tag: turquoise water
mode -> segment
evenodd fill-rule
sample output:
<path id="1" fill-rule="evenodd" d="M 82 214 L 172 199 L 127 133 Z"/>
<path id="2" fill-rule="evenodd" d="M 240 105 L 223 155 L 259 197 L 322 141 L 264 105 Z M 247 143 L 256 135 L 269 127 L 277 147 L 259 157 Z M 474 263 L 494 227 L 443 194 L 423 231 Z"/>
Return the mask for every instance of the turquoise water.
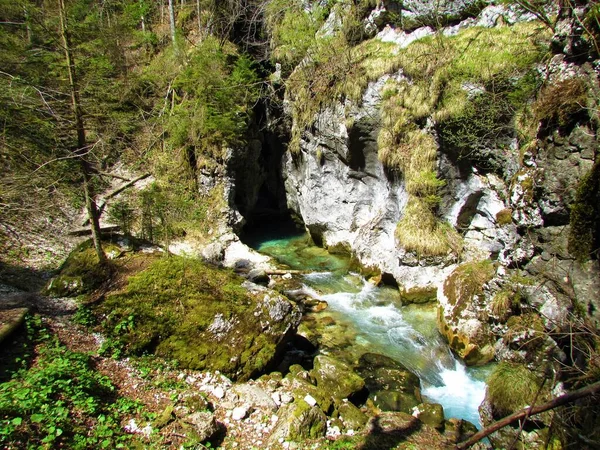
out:
<path id="1" fill-rule="evenodd" d="M 467 368 L 455 358 L 437 330 L 435 305 L 413 305 L 403 306 L 397 289 L 389 287 L 376 287 L 357 274 L 349 272 L 350 263 L 347 257 L 330 254 L 325 250 L 311 245 L 305 233 L 288 233 L 262 238 L 256 235 L 247 241 L 256 249 L 275 258 L 292 269 L 309 270 L 315 271 L 304 276 L 304 289 L 314 297 L 327 301 L 329 306 L 325 311 L 311 314 L 310 320 L 313 328 L 318 328 L 322 347 L 349 361 L 356 361 L 364 352 L 377 352 L 396 359 L 420 377 L 422 384 L 422 393 L 429 401 L 443 404 L 446 418 L 455 417 L 466 419 L 480 427 L 478 408 L 485 394 L 485 379 L 490 370 Z M 319 328 L 318 321 L 327 324 Z"/>

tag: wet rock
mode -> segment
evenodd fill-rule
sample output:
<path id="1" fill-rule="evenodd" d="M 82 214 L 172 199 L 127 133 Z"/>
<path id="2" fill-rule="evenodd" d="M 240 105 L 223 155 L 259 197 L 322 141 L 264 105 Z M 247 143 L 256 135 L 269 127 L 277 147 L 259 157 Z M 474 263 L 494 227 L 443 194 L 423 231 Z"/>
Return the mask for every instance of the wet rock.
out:
<path id="1" fill-rule="evenodd" d="M 409 393 L 413 395 L 420 394 L 420 381 L 418 377 L 407 369 L 404 365 L 386 356 L 374 353 L 365 353 L 359 360 L 357 368 L 358 373 L 364 377 L 366 387 L 372 394 L 384 390 L 391 390 Z"/>
<path id="2" fill-rule="evenodd" d="M 444 283 L 443 289 L 438 290 L 438 300 L 440 305 L 438 312 L 438 327 L 443 336 L 447 339 L 452 350 L 462 358 L 467 365 L 482 365 L 492 360 L 494 356 L 494 345 L 496 340 L 488 322 L 488 315 L 485 309 L 486 305 L 486 299 L 483 286 L 495 276 L 495 269 L 492 263 L 488 261 L 482 261 L 463 264 L 454 270 Z"/>
<path id="3" fill-rule="evenodd" d="M 279 418 L 270 439 L 271 443 L 278 443 L 281 439 L 285 440 L 298 441 L 306 439 L 316 439 L 324 436 L 327 428 L 327 418 L 318 406 L 311 406 L 302 399 L 282 408 L 279 413 Z"/>
<path id="4" fill-rule="evenodd" d="M 401 412 L 384 412 L 368 420 L 365 431 L 369 434 L 384 434 L 391 435 L 406 436 L 417 429 L 420 423 L 417 418 L 409 414 Z"/>
<path id="5" fill-rule="evenodd" d="M 413 409 L 420 403 L 421 399 L 417 399 L 414 394 L 411 394 L 406 392 L 390 390 L 383 390 L 378 392 L 374 395 L 373 400 L 374 404 L 382 411 L 394 411 L 408 413 L 412 413 Z"/>
<path id="6" fill-rule="evenodd" d="M 247 276 L 248 280 L 254 283 L 259 284 L 268 285 L 270 279 L 266 272 L 264 270 L 260 269 L 253 269 L 249 271 Z"/>
<path id="7" fill-rule="evenodd" d="M 344 363 L 328 356 L 320 355 L 314 358 L 314 368 L 311 372 L 316 381 L 318 387 L 335 398 L 342 399 L 350 397 L 355 394 L 359 393 L 365 386 L 365 381 L 348 366 Z"/>
<path id="8" fill-rule="evenodd" d="M 427 403 L 423 403 L 416 407 L 413 414 L 422 422 L 437 429 L 444 429 L 444 411 L 442 405 L 438 404 Z"/>

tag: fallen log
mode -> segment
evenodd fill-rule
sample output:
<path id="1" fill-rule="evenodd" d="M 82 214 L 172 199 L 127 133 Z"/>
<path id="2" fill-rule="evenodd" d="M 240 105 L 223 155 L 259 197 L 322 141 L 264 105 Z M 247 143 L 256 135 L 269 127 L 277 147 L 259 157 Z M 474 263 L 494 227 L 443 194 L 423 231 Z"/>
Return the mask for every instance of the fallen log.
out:
<path id="1" fill-rule="evenodd" d="M 455 449 L 463 450 L 468 448 L 494 432 L 512 423 L 522 419 L 526 419 L 531 416 L 571 403 L 577 400 L 600 392 L 600 380 L 583 388 L 557 397 L 550 401 L 541 405 L 527 407 L 499 420 L 484 428 L 467 440 L 457 445 Z"/>

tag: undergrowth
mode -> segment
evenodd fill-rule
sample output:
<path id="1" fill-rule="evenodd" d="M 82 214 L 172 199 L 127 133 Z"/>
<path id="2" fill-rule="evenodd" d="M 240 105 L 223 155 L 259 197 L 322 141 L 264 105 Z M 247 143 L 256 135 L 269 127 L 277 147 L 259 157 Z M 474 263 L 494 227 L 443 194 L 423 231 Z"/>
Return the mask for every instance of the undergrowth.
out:
<path id="1" fill-rule="evenodd" d="M 100 448 L 128 448 L 133 438 L 122 430 L 121 421 L 123 415 L 138 411 L 140 406 L 131 400 L 117 396 L 113 385 L 107 377 L 94 370 L 89 356 L 69 350 L 45 329 L 39 317 L 30 315 L 26 321 L 27 332 L 35 345 L 36 358 L 30 366 L 22 359 L 20 369 L 14 372 L 10 381 L 0 384 L 0 443 L 6 448 L 70 448 L 77 449 Z"/>

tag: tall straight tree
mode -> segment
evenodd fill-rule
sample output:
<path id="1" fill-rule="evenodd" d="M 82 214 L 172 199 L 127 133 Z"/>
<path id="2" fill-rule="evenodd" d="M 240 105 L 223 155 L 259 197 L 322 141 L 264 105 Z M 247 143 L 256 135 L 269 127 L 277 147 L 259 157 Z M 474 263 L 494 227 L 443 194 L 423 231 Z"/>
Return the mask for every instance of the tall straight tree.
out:
<path id="1" fill-rule="evenodd" d="M 170 25 L 171 36 L 173 45 L 176 46 L 176 37 L 175 18 L 173 0 L 168 0 L 169 17 Z"/>
<path id="2" fill-rule="evenodd" d="M 78 159 L 83 177 L 83 184 L 86 206 L 88 214 L 94 246 L 100 263 L 104 263 L 108 260 L 101 244 L 101 234 L 99 222 L 99 214 L 91 181 L 93 170 L 92 166 L 87 157 L 88 149 L 86 141 L 86 133 L 83 119 L 83 115 L 80 104 L 76 72 L 71 50 L 69 32 L 67 21 L 66 10 L 64 0 L 58 0 L 60 23 L 60 33 L 62 38 L 70 88 L 72 113 L 73 112 L 77 138 L 77 145 L 73 153 Z"/>

